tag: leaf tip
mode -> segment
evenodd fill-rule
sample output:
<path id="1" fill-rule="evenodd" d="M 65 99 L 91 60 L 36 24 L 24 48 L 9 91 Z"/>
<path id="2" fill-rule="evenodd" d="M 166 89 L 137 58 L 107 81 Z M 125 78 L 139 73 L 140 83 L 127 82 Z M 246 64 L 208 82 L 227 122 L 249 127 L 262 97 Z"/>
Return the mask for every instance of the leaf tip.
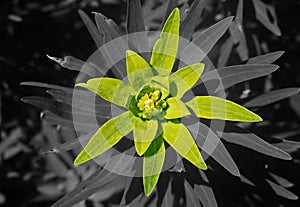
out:
<path id="1" fill-rule="evenodd" d="M 129 56 L 137 54 L 133 51 L 131 50 L 130 50 L 126 50 L 126 57 Z"/>
<path id="2" fill-rule="evenodd" d="M 234 18 L 234 16 L 230 16 L 224 19 L 227 19 L 227 22 L 226 20 L 227 24 L 231 24 Z"/>
<path id="3" fill-rule="evenodd" d="M 197 167 L 203 170 L 207 170 L 208 168 L 205 162 L 203 161 L 199 161 L 201 162 L 197 163 Z"/>
<path id="4" fill-rule="evenodd" d="M 282 150 L 282 155 L 281 159 L 286 160 L 292 160 L 292 156 L 288 153 Z"/>
<path id="5" fill-rule="evenodd" d="M 150 186 L 144 185 L 144 192 L 147 197 L 149 197 L 153 191 L 155 187 L 156 186 Z"/>
<path id="6" fill-rule="evenodd" d="M 79 83 L 75 84 L 75 87 L 85 87 L 86 85 L 86 83 Z"/>
<path id="7" fill-rule="evenodd" d="M 78 156 L 77 156 L 73 163 L 74 166 L 77 166 L 83 163 L 80 157 Z"/>
<path id="8" fill-rule="evenodd" d="M 47 54 L 46 53 L 46 57 L 53 61 L 54 61 L 59 64 L 62 64 L 64 62 L 64 58 L 60 58 L 51 56 Z"/>
<path id="9" fill-rule="evenodd" d="M 138 149 L 136 146 L 136 151 L 139 156 L 143 156 L 145 152 L 145 150 Z"/>
<path id="10" fill-rule="evenodd" d="M 255 114 L 256 116 L 255 122 L 262 122 L 263 120 L 259 115 Z"/>
<path id="11" fill-rule="evenodd" d="M 19 100 L 23 101 L 21 102 L 28 103 L 28 98 L 26 97 L 24 97 Z"/>

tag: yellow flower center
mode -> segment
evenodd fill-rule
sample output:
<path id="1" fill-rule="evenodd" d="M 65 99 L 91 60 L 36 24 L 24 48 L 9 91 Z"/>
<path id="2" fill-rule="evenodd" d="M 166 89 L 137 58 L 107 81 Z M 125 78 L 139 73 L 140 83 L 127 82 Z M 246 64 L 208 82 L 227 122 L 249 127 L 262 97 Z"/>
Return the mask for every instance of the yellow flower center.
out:
<path id="1" fill-rule="evenodd" d="M 150 118 L 156 116 L 162 112 L 163 108 L 161 104 L 166 101 L 160 100 L 161 94 L 162 93 L 158 90 L 154 90 L 154 91 L 143 94 L 138 101 L 137 105 L 139 110 L 142 111 L 139 115 L 143 118 Z"/>
<path id="2" fill-rule="evenodd" d="M 146 94 L 142 97 L 140 99 L 138 103 L 138 108 L 142 111 L 144 111 L 152 109 L 156 107 L 157 105 L 156 101 L 159 99 L 160 94 L 159 93 L 161 92 L 157 91 L 154 91 L 154 92 L 147 94 Z"/>

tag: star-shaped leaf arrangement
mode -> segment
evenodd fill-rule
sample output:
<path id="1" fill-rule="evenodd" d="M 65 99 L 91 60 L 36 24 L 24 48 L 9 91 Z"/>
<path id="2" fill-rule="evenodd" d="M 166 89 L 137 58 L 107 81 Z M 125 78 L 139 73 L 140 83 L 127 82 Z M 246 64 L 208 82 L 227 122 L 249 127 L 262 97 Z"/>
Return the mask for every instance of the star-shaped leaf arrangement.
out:
<path id="1" fill-rule="evenodd" d="M 107 77 L 90 79 L 85 83 L 76 84 L 76 86 L 85 88 L 95 93 L 104 99 L 112 103 L 127 109 L 127 111 L 109 120 L 100 127 L 74 161 L 75 166 L 84 163 L 96 157 L 115 145 L 125 136 L 133 131 L 134 143 L 136 151 L 139 156 L 143 156 L 143 177 L 144 191 L 147 196 L 151 194 L 157 183 L 164 164 L 165 154 L 165 143 L 167 143 L 173 148 L 184 158 L 200 169 L 206 170 L 207 166 L 190 132 L 184 124 L 180 122 L 180 118 L 191 115 L 190 110 L 199 118 L 249 122 L 258 122 L 262 120 L 259 116 L 245 108 L 233 102 L 218 97 L 210 96 L 196 96 L 186 103 L 181 100 L 184 94 L 196 84 L 204 70 L 204 64 L 198 63 L 184 67 L 172 73 L 177 54 L 179 41 L 180 19 L 179 9 L 175 8 L 167 19 L 160 35 L 153 48 L 151 59 L 149 64 L 142 56 L 133 51 L 127 49 L 126 58 L 126 62 L 128 82 L 121 80 Z"/>

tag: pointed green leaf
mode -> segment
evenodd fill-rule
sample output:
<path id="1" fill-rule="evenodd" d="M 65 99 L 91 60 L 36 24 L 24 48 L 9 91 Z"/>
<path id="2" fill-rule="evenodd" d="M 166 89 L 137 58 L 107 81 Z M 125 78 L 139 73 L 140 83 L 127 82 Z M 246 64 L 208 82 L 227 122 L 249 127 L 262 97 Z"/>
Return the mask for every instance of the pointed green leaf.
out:
<path id="1" fill-rule="evenodd" d="M 143 86 L 149 82 L 153 75 L 152 69 L 151 68 L 149 64 L 138 54 L 130 50 L 126 50 L 126 63 L 128 79 L 133 89 L 133 90 L 137 92 Z"/>
<path id="2" fill-rule="evenodd" d="M 192 37 L 195 29 L 199 22 L 200 17 L 205 6 L 208 2 L 205 0 L 197 0 L 196 2 L 195 0 L 189 11 L 187 15 L 183 21 L 180 27 L 180 36 L 186 39 L 190 40 Z"/>
<path id="3" fill-rule="evenodd" d="M 76 187 L 61 198 L 53 204 L 52 203 L 52 207 L 70 206 L 74 206 L 77 203 L 88 198 L 92 193 L 87 193 L 87 187 L 88 189 L 92 185 L 102 186 L 102 189 L 105 184 L 106 184 L 110 182 L 118 177 L 117 175 L 100 167 L 99 168 L 84 180 L 79 183 Z"/>
<path id="4" fill-rule="evenodd" d="M 179 36 L 180 17 L 180 13 L 178 8 L 175 8 L 170 15 L 165 24 L 160 35 L 160 37 L 154 45 L 150 63 L 155 69 L 158 69 L 158 72 L 163 75 L 168 75 L 171 71 L 173 67 L 176 57 L 178 48 Z"/>
<path id="5" fill-rule="evenodd" d="M 174 97 L 178 98 L 179 99 L 190 89 L 196 84 L 200 77 L 204 69 L 204 64 L 200 63 L 196 63 L 196 64 L 191 65 L 180 69 L 174 73 L 169 77 L 170 85 L 170 94 Z"/>
<path id="6" fill-rule="evenodd" d="M 250 65 L 243 64 L 245 65 L 237 65 L 220 68 L 217 70 L 213 70 L 206 73 L 201 77 L 202 82 L 206 82 L 210 80 L 215 80 L 217 76 L 218 80 L 222 80 L 222 84 L 216 89 L 215 93 L 219 91 L 224 90 L 234 85 L 245 81 L 250 80 L 264 76 L 274 72 L 275 71 L 279 68 L 277 65 L 267 64 L 257 64 L 259 65 L 253 64 L 248 64 Z"/>
<path id="7" fill-rule="evenodd" d="M 244 104 L 245 107 L 259 107 L 267 105 L 284 99 L 297 94 L 300 92 L 300 89 L 298 88 L 286 88 L 284 89 L 274 90 L 256 97 L 253 99 L 249 101 Z"/>
<path id="8" fill-rule="evenodd" d="M 224 67 L 227 63 L 232 51 L 234 44 L 232 38 L 233 37 L 229 37 L 222 45 L 219 50 L 219 55 L 217 67 L 220 68 L 220 67 Z"/>
<path id="9" fill-rule="evenodd" d="M 104 124 L 100 127 L 88 143 L 80 153 L 77 157 L 74 162 L 74 165 L 78 165 L 88 161 L 101 154 L 119 142 L 122 137 L 125 136 L 132 131 L 132 125 L 130 119 L 130 113 L 132 113 L 128 111 L 124 113 L 109 120 Z"/>
<path id="10" fill-rule="evenodd" d="M 164 25 L 169 16 L 172 12 L 178 5 L 178 0 L 169 0 L 167 6 L 166 11 L 164 12 L 164 16 L 161 27 L 162 29 Z"/>
<path id="11" fill-rule="evenodd" d="M 199 148 L 200 148 L 219 163 L 221 165 L 233 175 L 237 176 L 241 176 L 238 168 L 236 164 L 228 151 L 220 139 L 215 133 L 215 132 L 206 125 L 202 123 L 197 120 L 197 122 L 192 126 L 194 127 L 188 127 L 194 137 Z"/>
<path id="12" fill-rule="evenodd" d="M 95 93 L 104 99 L 117 105 L 122 106 L 127 106 L 128 103 L 131 96 L 131 88 L 129 85 L 118 79 L 110 78 L 93 78 L 95 79 L 91 79 L 86 83 L 79 83 L 75 86 L 79 86 L 87 89 Z"/>
<path id="13" fill-rule="evenodd" d="M 254 134 L 245 130 L 240 131 L 242 130 L 238 128 L 236 129 L 239 129 L 239 132 L 219 132 L 219 134 L 225 141 L 239 145 L 253 150 L 269 156 L 285 160 L 291 160 L 292 158 L 288 153 L 270 144 Z"/>
<path id="14" fill-rule="evenodd" d="M 131 121 L 132 119 L 133 128 L 133 132 L 135 147 L 138 155 L 141 156 L 143 155 L 148 148 L 155 137 L 158 129 L 158 124 L 157 120 L 142 120 L 139 118 L 135 116 L 132 116 Z"/>
<path id="15" fill-rule="evenodd" d="M 45 110 L 41 112 L 41 119 L 44 121 L 49 123 L 53 125 L 59 125 L 67 128 L 74 129 L 74 124 L 73 120 L 70 120 L 64 119 L 54 114 L 53 113 L 46 110 Z M 87 130 L 86 128 L 82 129 L 83 128 L 78 129 L 78 131 L 83 132 L 87 132 L 87 133 L 91 131 L 94 127 L 89 125 L 89 127 Z M 77 126 L 76 129 L 77 131 Z"/>
<path id="16" fill-rule="evenodd" d="M 109 19 L 107 17 L 100 13 L 93 12 L 95 15 L 95 19 L 98 30 L 102 32 L 104 35 L 104 39 L 105 43 L 106 43 L 121 36 L 121 35 L 112 24 L 113 23 L 109 23 Z"/>
<path id="17" fill-rule="evenodd" d="M 227 30 L 231 23 L 233 19 L 233 17 L 227 17 L 202 32 L 197 36 L 196 36 L 190 44 L 186 46 L 187 47 L 179 52 L 180 59 L 190 63 L 193 62 L 200 62 L 210 51 Z M 195 45 L 199 47 L 203 52 L 202 54 L 195 53 L 194 49 Z M 181 63 L 179 66 L 181 67 Z"/>
<path id="18" fill-rule="evenodd" d="M 47 90 L 46 92 L 56 99 L 74 108 L 79 109 L 83 111 L 95 114 L 96 112 L 96 116 L 101 115 L 105 117 L 106 118 L 110 118 L 111 114 L 110 109 L 111 109 L 111 105 L 104 100 L 100 98 L 100 97 L 95 100 L 94 94 L 92 92 L 88 91 L 88 93 L 85 91 L 80 90 L 75 88 L 73 92 L 68 92 L 60 90 L 52 89 Z"/>
<path id="19" fill-rule="evenodd" d="M 285 188 L 289 188 L 294 186 L 296 185 L 287 179 L 271 172 L 267 173 L 281 186 Z"/>
<path id="20" fill-rule="evenodd" d="M 298 196 L 281 186 L 267 179 L 266 180 L 267 182 L 273 190 L 277 195 L 285 198 L 291 200 L 298 200 Z"/>
<path id="21" fill-rule="evenodd" d="M 79 10 L 79 14 L 82 20 L 86 26 L 89 32 L 97 46 L 99 49 L 102 46 L 104 41 L 103 40 L 104 36 L 99 31 L 96 27 L 95 25 L 85 12 L 81 10 Z"/>
<path id="22" fill-rule="evenodd" d="M 184 182 L 184 190 L 186 198 L 186 206 L 201 206 L 199 199 L 198 199 L 195 191 L 194 190 L 194 186 L 195 188 L 194 184 L 193 187 L 191 186 L 189 182 L 185 179 Z"/>
<path id="23" fill-rule="evenodd" d="M 291 154 L 292 153 L 293 153 L 299 149 L 300 147 L 300 142 L 293 141 L 287 140 L 280 140 L 282 141 L 278 143 L 274 143 L 273 145 L 278 148 L 286 152 Z M 298 135 L 298 132 L 297 133 Z"/>
<path id="24" fill-rule="evenodd" d="M 276 15 L 275 10 L 273 7 L 273 6 L 265 4 L 265 3 L 259 0 L 252 0 L 255 10 L 255 15 L 257 20 L 261 22 L 264 26 L 276 35 L 279 36 L 281 36 L 281 32 L 279 27 L 278 26 L 278 21 Z M 272 20 L 268 17 L 271 16 Z"/>
<path id="25" fill-rule="evenodd" d="M 187 128 L 180 122 L 177 120 L 173 120 L 165 123 L 163 123 L 163 136 L 166 141 L 183 157 L 189 161 L 194 165 L 199 168 L 204 170 L 208 169 L 194 140 Z"/>
<path id="26" fill-rule="evenodd" d="M 83 120 L 87 121 L 87 122 L 95 119 L 95 116 L 100 119 L 110 115 L 108 113 L 104 114 L 94 114 L 86 112 L 76 108 L 77 109 L 73 108 L 65 103 L 51 99 L 43 97 L 35 96 L 29 96 L 27 97 L 23 97 L 21 100 L 24 102 L 32 105 L 42 109 L 47 110 L 65 119 L 69 120 L 73 120 L 74 115 L 75 116 L 79 119 L 76 120 Z"/>
<path id="27" fill-rule="evenodd" d="M 53 57 L 49 55 L 46 55 L 49 59 L 54 61 L 59 64 L 63 67 L 68 69 L 76 71 L 80 71 L 85 63 L 85 62 L 77 58 L 70 56 L 66 56 L 63 58 Z"/>
<path id="28" fill-rule="evenodd" d="M 97 67 L 93 64 L 84 61 L 79 59 L 72 56 L 66 56 L 63 58 L 55 57 L 49 56 L 51 55 L 46 55 L 50 60 L 54 61 L 64 68 L 71 70 L 78 71 L 84 74 L 84 75 L 88 75 L 90 77 L 96 77 L 100 75 L 102 75 L 106 72 L 101 68 Z"/>
<path id="29" fill-rule="evenodd" d="M 165 148 L 163 140 L 164 139 L 160 136 L 153 140 L 153 141 L 146 152 L 145 152 L 143 164 L 143 179 L 144 191 L 147 196 L 149 196 L 155 187 L 159 178 L 164 162 L 165 156 Z"/>
<path id="30" fill-rule="evenodd" d="M 86 144 L 93 135 L 96 132 L 94 131 L 91 132 L 83 135 L 79 137 L 63 143 L 57 144 L 51 149 L 46 153 L 59 153 L 74 149 L 80 148 L 81 147 L 81 143 L 85 143 Z"/>
<path id="31" fill-rule="evenodd" d="M 140 0 L 127 0 L 127 33 L 131 35 L 128 36 L 129 42 L 140 52 L 145 51 L 149 51 L 149 45 L 146 33 L 143 15 L 142 12 L 141 4 Z"/>
<path id="32" fill-rule="evenodd" d="M 247 63 L 248 64 L 270 64 L 274 62 L 280 58 L 284 53 L 284 51 L 276 51 L 278 52 L 274 52 L 258 56 L 250 58 Z"/>
<path id="33" fill-rule="evenodd" d="M 205 183 L 203 184 L 195 184 L 194 187 L 194 191 L 196 195 L 201 202 L 203 206 L 212 207 L 218 207 L 218 206 L 214 193 L 207 177 L 204 172 L 199 170 L 199 172 L 202 178 Z"/>
<path id="34" fill-rule="evenodd" d="M 257 115 L 249 110 L 235 103 L 221 98 L 210 96 L 197 96 L 194 98 L 186 103 L 195 113 L 197 117 L 209 119 L 216 119 L 233 121 L 252 122 L 257 122 L 262 121 L 262 118 Z"/>
<path id="35" fill-rule="evenodd" d="M 166 100 L 168 104 L 168 109 L 167 107 L 165 118 L 168 119 L 173 119 L 180 118 L 185 116 L 190 115 L 190 113 L 185 104 L 180 100 L 176 98 L 172 97 Z"/>
<path id="36" fill-rule="evenodd" d="M 150 86 L 153 88 L 158 89 L 162 92 L 162 96 L 161 99 L 165 99 L 169 94 L 169 80 L 168 76 L 162 75 L 157 75 L 159 76 L 154 76 L 151 80 L 150 82 Z"/>
<path id="37" fill-rule="evenodd" d="M 29 81 L 24 81 L 26 82 L 21 82 L 20 85 L 23 86 L 30 86 L 37 87 L 46 88 L 60 90 L 72 93 L 73 92 L 73 88 L 69 88 L 64 86 L 62 86 L 51 84 L 39 82 Z"/>
<path id="38" fill-rule="evenodd" d="M 108 65 L 114 66 L 110 69 L 119 77 L 124 78 L 126 75 L 122 73 L 124 71 L 126 63 L 125 62 L 124 56 L 125 52 L 129 49 L 128 44 L 128 42 L 123 38 L 119 38 L 124 35 L 122 35 L 114 22 L 110 19 L 100 13 L 98 13 L 94 12 L 95 16 L 95 20 L 99 31 L 101 31 L 104 35 L 104 39 L 105 43 L 110 42 L 110 44 L 107 44 L 107 50 L 101 50 L 101 52 L 100 57 L 104 59 L 105 62 L 108 62 Z M 115 63 L 116 59 L 121 61 Z M 114 55 L 112 59 L 111 54 L 115 54 Z M 116 41 L 111 41 L 114 40 Z"/>
<path id="39" fill-rule="evenodd" d="M 235 20 L 230 26 L 229 30 L 233 41 L 236 46 L 237 44 L 236 50 L 241 60 L 244 61 L 248 59 L 249 57 L 248 55 L 249 53 L 246 38 L 244 29 L 243 25 L 244 25 L 243 19 L 244 7 L 244 0 L 239 0 L 237 8 L 236 16 Z"/>

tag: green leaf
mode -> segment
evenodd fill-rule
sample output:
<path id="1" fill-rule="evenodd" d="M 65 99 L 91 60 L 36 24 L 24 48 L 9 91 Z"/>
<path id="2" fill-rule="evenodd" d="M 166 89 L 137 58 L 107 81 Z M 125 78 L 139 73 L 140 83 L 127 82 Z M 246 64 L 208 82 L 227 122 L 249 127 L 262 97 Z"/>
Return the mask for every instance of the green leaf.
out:
<path id="1" fill-rule="evenodd" d="M 81 147 L 83 145 L 80 143 L 85 143 L 85 145 L 94 134 L 96 132 L 94 131 L 91 132 L 83 135 L 79 137 L 63 143 L 57 144 L 46 153 L 59 153 L 64 152 L 70 150 L 76 149 Z"/>
<path id="2" fill-rule="evenodd" d="M 65 119 L 72 120 L 73 118 L 73 112 L 72 107 L 64 103 L 47 98 L 43 97 L 35 96 L 30 96 L 26 97 L 23 97 L 21 100 L 26 103 L 32 105 L 41 109 L 47 110 Z"/>
<path id="3" fill-rule="evenodd" d="M 138 54 L 130 50 L 126 50 L 126 63 L 128 79 L 134 91 L 138 92 L 141 88 L 143 86 L 147 84 L 153 76 L 153 73 L 150 65 Z"/>
<path id="4" fill-rule="evenodd" d="M 196 63 L 196 64 L 191 65 L 180 69 L 174 73 L 169 77 L 170 85 L 170 94 L 174 97 L 178 98 L 179 99 L 190 89 L 196 84 L 200 77 L 204 69 L 204 64 L 200 63 Z"/>
<path id="5" fill-rule="evenodd" d="M 161 75 L 168 75 L 171 71 L 173 67 L 176 57 L 178 48 L 179 36 L 180 17 L 180 13 L 178 8 L 175 8 L 170 15 L 167 20 L 164 26 L 160 35 L 160 37 L 154 45 L 150 63 Z"/>
<path id="6" fill-rule="evenodd" d="M 162 29 L 169 16 L 172 12 L 178 5 L 178 0 L 169 0 L 165 10 L 163 19 L 161 27 Z"/>
<path id="7" fill-rule="evenodd" d="M 207 177 L 203 171 L 199 171 L 200 174 L 204 182 L 206 183 L 202 184 L 195 184 L 194 187 L 194 191 L 196 195 L 201 202 L 203 206 L 212 207 L 218 207 L 218 205 L 211 186 Z"/>
<path id="8" fill-rule="evenodd" d="M 103 60 L 114 67 L 111 68 L 117 77 L 119 77 L 124 78 L 126 75 L 122 73 L 124 71 L 126 63 L 124 57 L 123 59 L 125 52 L 129 49 L 128 44 L 128 43 L 124 38 L 120 38 L 123 36 L 120 32 L 115 23 L 110 19 L 109 19 L 100 13 L 98 13 L 94 12 L 95 16 L 95 20 L 99 31 L 101 31 L 104 35 L 104 39 L 105 43 L 111 42 L 109 43 L 111 44 L 107 44 L 107 50 L 101 50 L 100 58 L 105 59 Z M 115 63 L 116 59 L 121 61 Z M 112 59 L 111 54 L 115 54 L 114 55 Z M 111 41 L 114 40 L 116 41 Z"/>
<path id="9" fill-rule="evenodd" d="M 207 1 L 205 0 L 197 0 L 199 1 L 194 1 L 194 2 L 189 11 L 187 15 L 183 21 L 180 27 L 180 36 L 186 39 L 190 40 L 192 37 L 195 29 L 199 22 L 200 17 L 204 8 L 207 3 Z"/>
<path id="10" fill-rule="evenodd" d="M 164 163 L 165 155 L 165 148 L 163 140 L 164 139 L 160 136 L 153 140 L 153 141 L 146 152 L 145 152 L 143 164 L 143 179 L 144 191 L 147 196 L 149 196 L 153 190 L 156 185 L 158 180 Z"/>
<path id="11" fill-rule="evenodd" d="M 277 143 L 275 143 L 271 144 L 278 148 L 286 152 L 290 153 L 290 154 L 295 152 L 296 151 L 300 148 L 300 142 L 293 141 L 287 140 L 281 140 L 281 142 Z M 297 133 L 298 135 L 298 132 Z"/>
<path id="12" fill-rule="evenodd" d="M 283 187 L 267 179 L 266 180 L 267 182 L 273 190 L 277 195 L 285 198 L 291 200 L 298 200 L 298 196 L 293 193 L 289 191 Z"/>
<path id="13" fill-rule="evenodd" d="M 64 86 L 62 86 L 51 84 L 39 82 L 29 81 L 24 81 L 26 82 L 21 82 L 20 85 L 23 86 L 31 86 L 35 87 L 46 88 L 60 90 L 68 92 L 73 93 L 73 88 L 69 88 Z"/>
<path id="14" fill-rule="evenodd" d="M 198 199 L 195 191 L 194 190 L 194 186 L 193 184 L 193 188 L 190 183 L 185 179 L 184 182 L 184 189 L 186 200 L 186 206 L 201 206 L 199 199 Z"/>
<path id="15" fill-rule="evenodd" d="M 41 112 L 41 119 L 46 122 L 50 123 L 52 125 L 59 125 L 67 128 L 74 129 L 74 125 L 73 120 L 70 120 L 64 119 L 54 114 L 53 113 L 46 110 L 45 110 Z M 93 127 L 88 127 L 90 128 L 86 130 L 80 129 L 77 131 L 84 132 L 89 132 L 94 129 L 91 128 Z"/>
<path id="16" fill-rule="evenodd" d="M 287 179 L 271 172 L 267 173 L 281 186 L 285 188 L 289 188 L 294 186 L 296 185 Z"/>
<path id="17" fill-rule="evenodd" d="M 195 138 L 197 144 L 199 148 L 200 148 L 219 163 L 221 165 L 233 175 L 237 176 L 241 176 L 238 168 L 230 154 L 220 139 L 215 133 L 214 131 L 204 124 L 200 122 L 197 119 L 197 122 L 192 126 L 194 127 L 189 128 L 192 134 Z"/>
<path id="18" fill-rule="evenodd" d="M 279 27 L 278 26 L 277 18 L 276 15 L 275 10 L 273 7 L 273 6 L 265 4 L 265 3 L 259 0 L 252 0 L 255 10 L 255 15 L 257 20 L 261 22 L 264 26 L 276 35 L 279 36 L 281 36 L 281 32 Z M 269 17 L 269 15 L 272 19 L 272 21 Z"/>
<path id="19" fill-rule="evenodd" d="M 237 8 L 236 16 L 235 20 L 230 26 L 229 30 L 232 38 L 235 45 L 237 45 L 236 50 L 241 60 L 244 61 L 248 59 L 249 58 L 248 54 L 249 54 L 245 33 L 243 26 L 244 24 L 243 20 L 244 6 L 244 0 L 239 0 Z"/>
<path id="20" fill-rule="evenodd" d="M 274 62 L 280 58 L 284 53 L 284 51 L 276 51 L 278 52 L 274 52 L 258 56 L 250 58 L 247 63 L 248 64 L 270 64 Z"/>
<path id="21" fill-rule="evenodd" d="M 124 113 L 109 120 L 104 124 L 101 126 L 88 143 L 77 157 L 74 162 L 74 165 L 78 165 L 88 161 L 101 154 L 119 142 L 122 137 L 127 135 L 128 133 L 132 131 L 132 125 L 130 119 L 130 113 L 132 113 L 128 111 Z"/>
<path id="22" fill-rule="evenodd" d="M 290 155 L 286 152 L 270 144 L 254 134 L 245 130 L 240 130 L 242 129 L 236 128 L 240 131 L 236 132 L 218 132 L 218 133 L 225 141 L 245 147 L 261 153 L 266 155 L 280 159 L 286 160 L 290 160 L 292 159 Z"/>
<path id="23" fill-rule="evenodd" d="M 103 45 L 104 39 L 103 41 L 104 36 L 99 31 L 96 27 L 94 23 L 91 20 L 86 13 L 81 10 L 79 10 L 79 14 L 82 20 L 86 26 L 89 32 L 97 46 L 99 48 Z"/>
<path id="24" fill-rule="evenodd" d="M 169 80 L 168 76 L 162 75 L 157 75 L 159 76 L 155 76 L 151 79 L 150 83 L 150 87 L 154 88 L 155 89 L 159 89 L 162 93 L 161 99 L 165 99 L 169 94 Z"/>
<path id="25" fill-rule="evenodd" d="M 232 38 L 233 37 L 229 37 L 222 45 L 219 50 L 219 55 L 217 67 L 220 68 L 220 67 L 224 67 L 227 63 L 232 51 L 234 44 Z"/>
<path id="26" fill-rule="evenodd" d="M 222 80 L 222 85 L 220 85 L 218 89 L 215 92 L 215 93 L 221 90 L 224 90 L 232 86 L 245 81 L 250 80 L 264 76 L 274 72 L 275 71 L 279 68 L 277 65 L 267 64 L 251 64 L 247 65 L 246 64 L 242 65 L 237 65 L 220 68 L 217 70 L 213 70 L 206 73 L 201 77 L 202 82 L 206 82 L 213 79 L 217 79 Z"/>
<path id="27" fill-rule="evenodd" d="M 54 61 L 64 68 L 71 70 L 78 71 L 84 74 L 84 75 L 88 75 L 90 77 L 96 77 L 100 75 L 102 75 L 106 72 L 101 68 L 97 67 L 91 63 L 87 62 L 71 56 L 66 56 L 63 58 L 53 57 L 49 55 L 45 55 L 51 60 Z"/>
<path id="28" fill-rule="evenodd" d="M 259 107 L 267 105 L 284 99 L 297 94 L 300 92 L 300 89 L 298 88 L 286 88 L 284 89 L 274 90 L 256 97 L 253 99 L 249 101 L 244 104 L 245 107 Z"/>
<path id="29" fill-rule="evenodd" d="M 95 93 L 104 99 L 117 105 L 122 106 L 127 106 L 129 101 L 130 101 L 131 95 L 131 88 L 129 85 L 118 79 L 110 78 L 93 78 L 95 79 L 91 79 L 86 83 L 79 83 L 74 86 L 78 86 L 83 87 Z"/>
<path id="30" fill-rule="evenodd" d="M 163 136 L 166 141 L 183 157 L 189 161 L 194 165 L 199 168 L 204 170 L 208 169 L 194 140 L 187 128 L 180 122 L 177 120 L 171 120 L 173 121 L 168 121 L 165 123 L 163 123 Z"/>
<path id="31" fill-rule="evenodd" d="M 72 206 L 84 199 L 88 198 L 91 194 L 87 193 L 89 194 L 87 195 L 86 191 L 89 186 L 93 185 L 102 186 L 102 187 L 106 184 L 111 182 L 112 180 L 116 179 L 117 175 L 110 172 L 102 168 L 98 168 L 89 176 L 83 181 L 80 182 L 76 187 L 61 198 L 52 205 L 52 207 L 71 206 Z"/>
<path id="32" fill-rule="evenodd" d="M 227 17 L 200 33 L 199 35 L 194 38 L 192 42 L 188 45 L 187 45 L 185 49 L 181 50 L 179 55 L 181 60 L 183 60 L 186 62 L 200 62 L 210 51 L 227 30 L 231 23 L 233 19 L 233 17 Z M 203 53 L 201 54 L 195 53 L 194 49 L 195 45 L 199 47 L 202 51 Z M 181 68 L 181 63 L 180 66 Z"/>
<path id="33" fill-rule="evenodd" d="M 197 117 L 209 119 L 216 119 L 233 121 L 252 122 L 257 122 L 262 121 L 261 117 L 260 117 L 254 113 L 243 107 L 235 103 L 221 98 L 210 96 L 197 96 L 194 98 L 186 103 L 195 113 Z"/>
<path id="34" fill-rule="evenodd" d="M 99 115 L 106 116 L 108 119 L 111 115 L 111 110 L 110 112 L 111 107 L 110 103 L 107 102 L 99 97 L 95 98 L 95 96 L 93 92 L 89 91 L 84 91 L 75 88 L 73 92 L 61 91 L 63 90 L 50 89 L 46 91 L 49 94 L 57 100 L 66 104 L 74 108 L 91 113 Z"/>
<path id="35" fill-rule="evenodd" d="M 95 19 L 98 30 L 102 32 L 104 35 L 104 39 L 105 43 L 106 43 L 121 36 L 120 32 L 116 30 L 112 24 L 108 22 L 110 21 L 108 20 L 112 21 L 105 16 L 100 13 L 93 12 L 95 15 Z"/>
<path id="36" fill-rule="evenodd" d="M 141 4 L 140 0 L 127 0 L 127 33 L 131 35 L 128 36 L 130 42 L 139 52 L 148 51 L 149 51 L 149 45 L 147 37 L 145 33 L 145 27 L 144 20 L 142 12 Z"/>
<path id="37" fill-rule="evenodd" d="M 148 148 L 155 137 L 158 129 L 158 124 L 157 120 L 143 120 L 137 117 L 133 116 L 132 115 L 133 132 L 135 147 L 138 155 L 141 156 L 145 153 Z"/>
<path id="38" fill-rule="evenodd" d="M 168 104 L 168 109 L 167 107 L 165 118 L 168 119 L 173 119 L 180 118 L 185 116 L 190 115 L 190 113 L 185 104 L 180 100 L 176 98 L 172 97 L 166 100 Z"/>

